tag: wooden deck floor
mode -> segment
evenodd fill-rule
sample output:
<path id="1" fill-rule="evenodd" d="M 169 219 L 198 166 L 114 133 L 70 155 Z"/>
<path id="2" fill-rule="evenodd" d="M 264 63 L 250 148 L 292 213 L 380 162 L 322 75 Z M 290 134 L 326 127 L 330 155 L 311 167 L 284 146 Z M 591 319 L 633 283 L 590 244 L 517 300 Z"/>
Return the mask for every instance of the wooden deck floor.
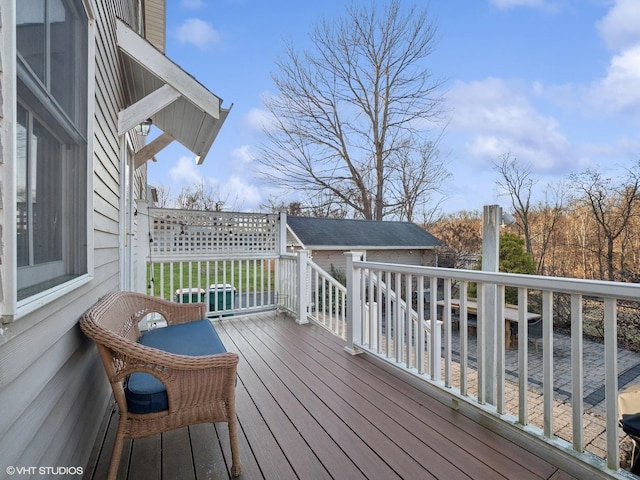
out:
<path id="1" fill-rule="evenodd" d="M 361 356 L 351 356 L 343 351 L 345 343 L 316 325 L 297 325 L 292 319 L 271 312 L 250 317 L 224 319 L 215 325 L 228 350 L 240 353 L 237 389 L 237 412 L 240 429 L 240 446 L 243 469 L 242 479 L 385 479 L 565 479 L 576 478 L 537 455 L 493 432 L 422 392 Z M 120 479 L 229 479 L 230 456 L 226 424 L 206 424 L 183 429 L 127 443 L 120 466 Z M 105 415 L 103 426 L 85 473 L 85 478 L 104 479 L 106 475 L 118 414 L 112 410 Z"/>

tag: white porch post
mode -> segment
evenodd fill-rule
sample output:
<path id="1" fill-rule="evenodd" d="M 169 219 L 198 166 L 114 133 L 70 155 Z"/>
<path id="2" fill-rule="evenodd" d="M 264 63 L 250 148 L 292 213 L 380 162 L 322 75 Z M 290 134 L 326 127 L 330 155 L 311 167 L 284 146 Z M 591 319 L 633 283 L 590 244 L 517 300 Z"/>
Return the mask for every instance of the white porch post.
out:
<path id="1" fill-rule="evenodd" d="M 280 299 L 279 297 L 284 293 L 282 281 L 284 276 L 283 273 L 283 265 L 282 256 L 286 254 L 287 222 L 287 216 L 285 211 L 279 212 L 278 233 L 278 246 L 275 273 L 275 279 L 274 306 L 277 310 Z"/>
<path id="2" fill-rule="evenodd" d="M 278 256 L 283 255 L 287 253 L 286 247 L 287 245 L 287 216 L 286 212 L 282 211 L 279 214 L 279 227 L 278 250 Z"/>
<path id="3" fill-rule="evenodd" d="M 148 200 L 136 199 L 136 208 L 138 213 L 137 234 L 135 239 L 136 243 L 136 266 L 134 291 L 141 293 L 147 293 L 148 281 L 147 277 L 148 273 L 148 261 L 150 257 L 150 241 Z"/>
<path id="4" fill-rule="evenodd" d="M 361 307 L 360 303 L 361 297 L 361 290 L 360 270 L 356 270 L 353 265 L 353 261 L 359 261 L 362 257 L 362 252 L 345 252 L 346 261 L 347 303 L 346 317 L 347 339 L 347 344 L 344 350 L 353 355 L 360 353 L 359 349 L 354 345 L 354 339 L 358 339 L 359 342 L 362 337 L 362 328 Z"/>
<path id="5" fill-rule="evenodd" d="M 483 329 L 484 344 L 477 347 L 484 348 L 483 356 L 485 360 L 484 379 L 482 383 L 484 388 L 484 400 L 491 405 L 496 405 L 496 395 L 497 387 L 496 383 L 497 373 L 496 369 L 498 348 L 497 343 L 497 329 L 502 328 L 502 318 L 498 324 L 497 305 L 497 285 L 486 284 L 482 304 L 484 311 L 483 319 L 485 324 L 478 327 Z M 489 272 L 498 272 L 499 262 L 499 231 L 502 219 L 502 208 L 497 205 L 489 205 L 483 207 L 482 270 Z"/>
<path id="6" fill-rule="evenodd" d="M 307 267 L 309 256 L 309 252 L 306 250 L 300 250 L 298 253 L 297 263 L 298 301 L 298 317 L 296 321 L 299 324 L 304 324 L 308 323 L 308 299 L 309 297 L 307 275 Z"/>

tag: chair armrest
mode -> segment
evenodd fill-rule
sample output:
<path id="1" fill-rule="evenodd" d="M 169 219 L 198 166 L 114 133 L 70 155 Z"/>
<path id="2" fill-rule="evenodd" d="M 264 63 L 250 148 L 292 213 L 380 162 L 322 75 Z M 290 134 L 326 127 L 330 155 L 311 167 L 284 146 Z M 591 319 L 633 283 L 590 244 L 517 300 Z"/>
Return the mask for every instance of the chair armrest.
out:
<path id="1" fill-rule="evenodd" d="M 146 300 L 149 310 L 160 313 L 165 319 L 168 325 L 178 324 L 196 320 L 201 320 L 205 318 L 206 314 L 206 303 L 178 303 L 155 297 L 151 297 Z"/>

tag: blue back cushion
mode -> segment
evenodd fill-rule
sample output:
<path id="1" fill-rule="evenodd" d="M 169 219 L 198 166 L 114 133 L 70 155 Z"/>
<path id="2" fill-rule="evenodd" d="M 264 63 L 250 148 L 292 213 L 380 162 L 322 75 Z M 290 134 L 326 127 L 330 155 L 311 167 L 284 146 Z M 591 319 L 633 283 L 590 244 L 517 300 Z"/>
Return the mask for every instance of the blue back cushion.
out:
<path id="1" fill-rule="evenodd" d="M 208 355 L 227 352 L 210 321 L 205 319 L 151 330 L 140 337 L 140 344 L 152 347 L 172 353 L 193 356 Z M 149 373 L 137 372 L 130 375 L 125 390 L 129 412 L 141 414 L 168 410 L 168 398 L 166 389 L 162 382 Z"/>

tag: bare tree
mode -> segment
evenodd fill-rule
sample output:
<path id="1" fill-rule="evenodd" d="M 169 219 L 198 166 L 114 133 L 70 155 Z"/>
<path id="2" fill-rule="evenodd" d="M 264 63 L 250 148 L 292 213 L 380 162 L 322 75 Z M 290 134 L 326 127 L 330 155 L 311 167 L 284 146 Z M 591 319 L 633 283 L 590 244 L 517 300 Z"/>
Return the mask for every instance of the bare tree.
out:
<path id="1" fill-rule="evenodd" d="M 618 186 L 609 178 L 604 177 L 600 172 L 593 170 L 587 170 L 583 173 L 571 175 L 572 181 L 579 195 L 578 201 L 583 202 L 590 210 L 597 224 L 604 251 L 603 257 L 605 262 L 607 280 L 616 280 L 615 267 L 615 243 L 627 229 L 628 224 L 636 213 L 635 205 L 638 201 L 638 194 L 640 187 L 640 161 L 633 168 L 627 170 L 627 177 Z M 624 259 L 620 259 L 620 264 L 624 266 Z"/>
<path id="2" fill-rule="evenodd" d="M 518 163 L 517 158 L 513 157 L 508 153 L 499 156 L 499 162 L 494 163 L 495 170 L 500 174 L 501 179 L 496 182 L 498 188 L 504 192 L 510 197 L 513 210 L 524 236 L 526 252 L 531 254 L 533 253 L 530 227 L 530 217 L 532 188 L 538 181 L 533 178 L 530 165 L 523 165 Z"/>
<path id="3" fill-rule="evenodd" d="M 437 149 L 425 158 L 420 152 L 429 141 L 429 131 L 440 118 L 442 99 L 438 91 L 443 81 L 434 79 L 425 63 L 434 49 L 436 28 L 425 11 L 415 7 L 403 8 L 399 0 L 392 0 L 382 9 L 373 0 L 368 8 L 353 5 L 347 8 L 345 17 L 332 24 L 322 20 L 310 35 L 314 50 L 298 53 L 292 44 L 286 45 L 285 57 L 277 62 L 278 72 L 273 78 L 280 94 L 265 100 L 266 107 L 272 115 L 274 124 L 265 129 L 269 142 L 263 146 L 259 159 L 267 178 L 282 187 L 300 191 L 323 193 L 335 197 L 357 217 L 380 220 L 387 215 L 408 214 L 397 205 L 399 201 L 416 206 L 423 201 L 425 189 L 401 188 L 402 172 L 421 171 L 420 162 L 428 161 L 431 168 L 437 161 Z M 411 159 L 411 169 L 391 165 L 400 158 Z"/>
<path id="4" fill-rule="evenodd" d="M 482 249 L 482 227 L 481 212 L 475 211 L 462 211 L 455 214 L 451 214 L 441 219 L 436 223 L 430 226 L 429 231 L 437 237 L 441 242 L 439 257 L 441 257 L 441 265 L 456 268 L 473 268 L 480 257 Z"/>
<path id="5" fill-rule="evenodd" d="M 157 201 L 155 206 L 162 208 L 169 208 L 172 204 L 171 194 L 170 187 L 161 184 L 154 187 L 156 191 L 157 197 Z"/>
<path id="6" fill-rule="evenodd" d="M 307 198 L 303 200 L 297 200 L 288 202 L 274 196 L 270 196 L 267 200 L 267 203 L 260 206 L 260 210 L 273 213 L 283 211 L 292 216 L 306 216 L 319 217 L 346 218 L 347 213 L 342 204 L 331 198 L 321 197 Z"/>
<path id="7" fill-rule="evenodd" d="M 189 210 L 212 211 L 222 211 L 227 201 L 221 198 L 219 192 L 215 192 L 205 187 L 204 180 L 191 186 L 183 187 L 176 199 L 175 203 L 177 208 Z"/>
<path id="8" fill-rule="evenodd" d="M 537 248 L 532 248 L 532 254 L 534 259 L 536 259 L 536 269 L 537 273 L 542 275 L 547 274 L 547 259 L 553 246 L 553 243 L 556 239 L 556 232 L 559 224 L 565 211 L 565 201 L 564 186 L 562 182 L 552 185 L 548 185 L 545 191 L 543 201 L 538 205 L 537 212 L 535 210 L 532 215 L 528 215 L 529 218 L 533 217 L 533 222 L 528 222 L 533 239 L 537 240 Z"/>
<path id="9" fill-rule="evenodd" d="M 451 175 L 440 158 L 438 148 L 440 137 L 434 142 L 429 141 L 416 150 L 411 144 L 404 148 L 400 148 L 393 154 L 394 160 L 390 161 L 389 169 L 397 180 L 390 183 L 390 197 L 389 208 L 397 207 L 396 215 L 402 220 L 414 222 L 416 214 L 422 214 L 425 219 L 429 218 L 429 224 L 438 219 L 433 216 L 439 216 L 440 209 L 438 203 L 434 199 L 434 194 L 440 192 L 440 188 Z M 431 207 L 430 212 L 426 210 L 427 205 Z"/>

